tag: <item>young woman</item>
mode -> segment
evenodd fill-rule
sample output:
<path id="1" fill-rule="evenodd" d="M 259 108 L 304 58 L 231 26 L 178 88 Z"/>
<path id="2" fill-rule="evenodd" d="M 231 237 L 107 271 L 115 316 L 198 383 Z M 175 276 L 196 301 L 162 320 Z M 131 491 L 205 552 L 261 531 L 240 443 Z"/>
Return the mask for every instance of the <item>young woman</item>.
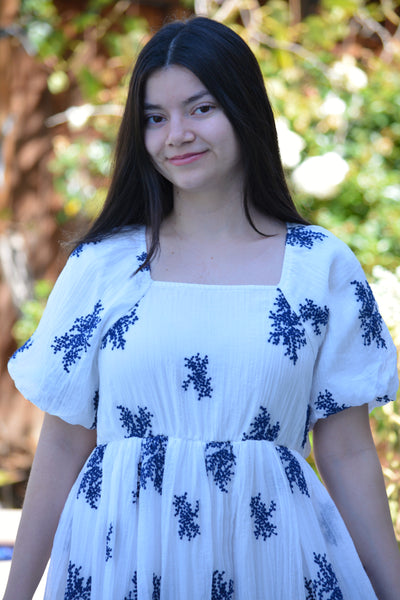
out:
<path id="1" fill-rule="evenodd" d="M 400 560 L 387 503 L 383 479 L 369 427 L 368 409 L 394 399 L 397 386 L 395 350 L 359 264 L 349 249 L 325 229 L 307 224 L 295 209 L 284 180 L 273 117 L 256 59 L 243 41 L 225 26 L 204 18 L 165 25 L 142 50 L 135 67 L 117 144 L 114 173 L 105 208 L 82 243 L 73 251 L 55 287 L 36 333 L 11 359 L 9 369 L 23 395 L 47 412 L 31 476 L 5 600 L 30 600 L 52 550 L 46 597 L 50 600 L 126 600 L 131 599 L 198 600 L 373 600 L 394 600 L 400 598 Z M 304 459 L 309 453 L 308 432 L 313 429 L 316 461 L 329 494 Z"/>

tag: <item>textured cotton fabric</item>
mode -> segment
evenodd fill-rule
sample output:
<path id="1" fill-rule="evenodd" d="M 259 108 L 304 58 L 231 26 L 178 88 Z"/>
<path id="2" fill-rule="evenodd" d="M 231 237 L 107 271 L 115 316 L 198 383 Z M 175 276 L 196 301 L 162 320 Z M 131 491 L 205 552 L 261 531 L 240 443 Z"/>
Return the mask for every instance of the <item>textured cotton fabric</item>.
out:
<path id="1" fill-rule="evenodd" d="M 342 520 L 329 495 L 305 460 L 309 452 L 308 434 L 317 420 L 352 406 L 368 403 L 371 409 L 394 399 L 397 387 L 395 349 L 379 312 L 361 267 L 349 248 L 322 227 L 288 225 L 282 277 L 278 285 L 208 285 L 152 281 L 149 268 L 132 275 L 146 258 L 145 228 L 128 229 L 100 242 L 83 245 L 74 250 L 56 284 L 39 327 L 31 339 L 10 359 L 9 370 L 21 392 L 42 409 L 71 423 L 97 429 L 98 444 L 81 471 L 69 495 L 55 537 L 45 599 L 51 600 L 302 600 L 371 600 L 376 598 Z"/>

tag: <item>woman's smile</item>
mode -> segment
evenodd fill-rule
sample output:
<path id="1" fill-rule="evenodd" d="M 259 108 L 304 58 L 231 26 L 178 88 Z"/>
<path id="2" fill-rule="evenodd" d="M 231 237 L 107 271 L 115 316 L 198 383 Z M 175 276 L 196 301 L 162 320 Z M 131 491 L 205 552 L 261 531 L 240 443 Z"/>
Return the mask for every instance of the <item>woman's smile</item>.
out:
<path id="1" fill-rule="evenodd" d="M 176 155 L 166 159 L 171 163 L 176 166 L 181 166 L 193 163 L 194 162 L 203 157 L 207 150 L 200 152 L 189 153 L 181 155 Z"/>

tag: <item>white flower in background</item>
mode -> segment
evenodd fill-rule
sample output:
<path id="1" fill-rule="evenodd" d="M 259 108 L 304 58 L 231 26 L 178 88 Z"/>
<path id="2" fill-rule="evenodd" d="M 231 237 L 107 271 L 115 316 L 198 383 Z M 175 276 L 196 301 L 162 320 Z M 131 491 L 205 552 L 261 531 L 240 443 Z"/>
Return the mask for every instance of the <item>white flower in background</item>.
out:
<path id="1" fill-rule="evenodd" d="M 88 120 L 94 113 L 95 106 L 89 104 L 85 104 L 80 106 L 72 106 L 65 110 L 65 115 L 68 122 L 71 127 L 78 129 L 84 126 Z"/>
<path id="2" fill-rule="evenodd" d="M 333 93 L 329 92 L 326 97 L 322 105 L 320 106 L 319 111 L 320 116 L 324 117 L 333 116 L 341 116 L 345 113 L 346 109 L 346 103 L 339 97 Z"/>
<path id="3" fill-rule="evenodd" d="M 400 185 L 393 184 L 393 185 L 386 186 L 383 191 L 383 195 L 387 198 L 396 201 L 400 201 Z"/>
<path id="4" fill-rule="evenodd" d="M 366 74 L 363 70 L 356 66 L 356 62 L 354 57 L 350 55 L 344 55 L 340 61 L 335 62 L 329 71 L 328 76 L 330 80 L 333 84 L 342 85 L 349 92 L 354 93 L 359 91 L 368 85 L 368 78 Z"/>
<path id="5" fill-rule="evenodd" d="M 334 195 L 338 187 L 344 180 L 349 170 L 347 162 L 336 152 L 330 152 L 323 155 L 305 159 L 292 173 L 292 179 L 297 189 L 301 192 L 323 199 L 328 198 Z"/>
<path id="6" fill-rule="evenodd" d="M 305 143 L 302 137 L 294 132 L 289 128 L 287 120 L 283 117 L 278 117 L 276 120 L 276 125 L 279 147 L 283 166 L 287 168 L 293 168 L 300 162 L 301 156 L 301 151 L 305 148 Z"/>

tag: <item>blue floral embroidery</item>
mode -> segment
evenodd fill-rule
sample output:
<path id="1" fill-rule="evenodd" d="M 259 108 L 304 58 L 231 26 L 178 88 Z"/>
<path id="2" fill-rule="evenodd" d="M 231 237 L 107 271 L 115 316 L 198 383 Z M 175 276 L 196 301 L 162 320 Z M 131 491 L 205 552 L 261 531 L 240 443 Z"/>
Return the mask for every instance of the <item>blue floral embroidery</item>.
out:
<path id="1" fill-rule="evenodd" d="M 250 426 L 251 428 L 249 434 L 243 433 L 242 441 L 251 440 L 257 440 L 274 441 L 278 436 L 280 429 L 280 425 L 279 421 L 272 425 L 271 424 L 271 416 L 265 407 L 261 406 L 258 416 L 255 417 Z"/>
<path id="2" fill-rule="evenodd" d="M 390 402 L 391 400 L 387 394 L 383 395 L 385 396 L 379 396 L 375 399 L 377 402 L 386 403 Z"/>
<path id="3" fill-rule="evenodd" d="M 157 576 L 157 575 L 153 573 L 153 590 L 151 600 L 160 600 L 161 594 L 161 576 Z M 129 591 L 128 596 L 124 596 L 124 600 L 138 600 L 137 577 L 137 571 L 135 571 L 132 580 L 133 586 L 134 584 L 133 590 Z"/>
<path id="4" fill-rule="evenodd" d="M 251 498 L 250 506 L 251 510 L 250 516 L 254 519 L 254 526 L 255 524 L 254 534 L 257 540 L 261 536 L 264 541 L 273 535 L 277 535 L 277 527 L 271 522 L 269 520 L 276 509 L 276 503 L 272 500 L 267 511 L 265 503 L 261 501 L 261 493 Z"/>
<path id="5" fill-rule="evenodd" d="M 319 568 L 316 579 L 310 579 L 304 578 L 307 595 L 306 600 L 343 600 L 343 596 L 338 584 L 338 581 L 331 564 L 327 560 L 326 554 L 321 555 L 313 552 L 314 562 Z"/>
<path id="6" fill-rule="evenodd" d="M 144 264 L 147 259 L 147 252 L 144 251 L 139 255 L 136 256 L 137 260 L 142 264 Z M 150 271 L 150 265 L 147 265 L 147 266 L 143 268 L 142 266 L 140 269 L 142 271 Z"/>
<path id="7" fill-rule="evenodd" d="M 153 587 L 152 600 L 160 600 L 161 592 L 161 576 L 158 576 L 153 573 Z"/>
<path id="8" fill-rule="evenodd" d="M 79 257 L 82 253 L 85 247 L 89 244 L 93 244 L 93 245 L 97 244 L 101 242 L 101 240 L 95 240 L 93 241 L 87 242 L 79 244 L 74 250 L 71 254 L 71 256 Z"/>
<path id="9" fill-rule="evenodd" d="M 31 337 L 19 348 L 15 351 L 11 358 L 14 359 L 15 359 L 18 354 L 23 352 L 31 347 L 33 343 L 33 341 L 32 337 Z"/>
<path id="10" fill-rule="evenodd" d="M 213 389 L 210 384 L 211 380 L 211 377 L 207 377 L 208 356 L 206 355 L 202 359 L 198 353 L 190 358 L 185 358 L 185 367 L 189 369 L 191 372 L 183 383 L 182 388 L 186 391 L 188 390 L 190 383 L 193 383 L 194 390 L 198 393 L 199 402 L 202 398 L 207 397 L 211 398 L 211 396 Z"/>
<path id="11" fill-rule="evenodd" d="M 139 461 L 137 467 L 137 472 L 136 487 L 137 488 L 132 491 L 132 503 L 135 504 L 140 494 L 140 486 L 141 468 L 142 464 L 140 460 Z"/>
<path id="12" fill-rule="evenodd" d="M 68 574 L 64 597 L 64 600 L 90 600 L 91 596 L 91 576 L 84 582 L 84 577 L 79 577 L 82 567 L 76 567 L 76 565 L 70 561 L 68 567 Z"/>
<path id="13" fill-rule="evenodd" d="M 300 316 L 303 322 L 310 320 L 312 321 L 312 325 L 315 335 L 321 335 L 320 325 L 325 326 L 328 324 L 329 310 L 327 306 L 323 308 L 319 307 L 310 299 L 305 299 L 306 304 L 303 305 L 299 304 L 299 310 Z"/>
<path id="14" fill-rule="evenodd" d="M 99 315 L 104 309 L 100 300 L 95 305 L 92 313 L 82 317 L 76 318 L 71 328 L 61 337 L 56 336 L 51 347 L 55 354 L 64 351 L 64 355 L 62 360 L 64 370 L 68 373 L 70 372 L 69 368 L 80 359 L 83 352 L 87 353 L 88 349 L 90 345 L 89 341 L 98 325 L 102 321 Z"/>
<path id="15" fill-rule="evenodd" d="M 121 412 L 120 419 L 122 423 L 122 427 L 126 429 L 128 433 L 123 437 L 127 438 L 134 437 L 139 437 L 143 438 L 147 436 L 152 436 L 152 425 L 151 420 L 154 415 L 145 407 L 138 406 L 138 413 L 134 415 L 132 413 L 129 409 L 121 405 L 115 407 Z"/>
<path id="16" fill-rule="evenodd" d="M 92 424 L 90 428 L 91 430 L 95 430 L 97 427 L 97 417 L 99 401 L 99 392 L 97 389 L 96 391 L 92 401 L 93 403 L 94 415 L 94 419 Z"/>
<path id="17" fill-rule="evenodd" d="M 270 311 L 269 317 L 273 322 L 274 331 L 269 335 L 268 342 L 278 346 L 282 339 L 282 344 L 287 347 L 285 354 L 295 365 L 299 357 L 297 352 L 301 347 L 306 345 L 305 331 L 300 318 L 291 308 L 279 287 L 277 290 L 279 294 L 273 305 L 279 309 L 276 312 Z"/>
<path id="18" fill-rule="evenodd" d="M 359 318 L 361 322 L 361 328 L 364 332 L 362 335 L 365 347 L 371 345 L 372 341 L 375 341 L 377 348 L 386 348 L 386 343 L 382 335 L 383 321 L 380 314 L 371 289 L 367 281 L 363 282 L 354 280 L 350 283 L 356 286 L 355 294 L 358 302 L 362 303 L 359 312 Z"/>
<path id="19" fill-rule="evenodd" d="M 178 534 L 181 540 L 186 536 L 189 541 L 199 535 L 200 535 L 200 525 L 194 521 L 199 517 L 199 500 L 196 501 L 194 510 L 188 500 L 187 502 L 187 491 L 181 496 L 174 495 L 173 505 L 175 509 L 174 517 L 178 516 L 179 527 Z"/>
<path id="20" fill-rule="evenodd" d="M 311 320 L 312 327 L 315 335 L 321 335 L 321 330 L 320 326 L 326 326 L 328 322 L 329 310 L 326 306 L 324 308 L 318 307 L 311 299 L 305 299 L 305 304 L 299 304 L 299 316 L 292 310 L 281 289 L 277 288 L 278 296 L 274 303 L 278 310 L 269 312 L 269 318 L 273 321 L 272 326 L 274 330 L 268 338 L 268 342 L 277 345 L 281 343 L 286 347 L 285 355 L 296 364 L 298 357 L 298 351 L 307 344 L 305 330 L 302 323 Z"/>
<path id="21" fill-rule="evenodd" d="M 141 445 L 141 452 L 142 460 L 140 474 L 140 486 L 146 490 L 147 480 L 150 479 L 153 483 L 156 490 L 161 496 L 162 492 L 162 485 L 164 469 L 165 458 L 168 440 L 168 437 L 163 435 L 158 435 L 158 436 L 143 438 Z"/>
<path id="22" fill-rule="evenodd" d="M 302 448 L 304 448 L 306 444 L 308 436 L 309 429 L 311 417 L 311 407 L 312 406 L 308 405 L 307 410 L 304 431 L 302 443 Z"/>
<path id="23" fill-rule="evenodd" d="M 98 509 L 98 503 L 101 497 L 102 475 L 102 464 L 106 445 L 104 444 L 96 447 L 88 461 L 86 469 L 81 481 L 76 498 L 79 498 L 81 492 L 84 493 L 86 502 L 94 509 Z"/>
<path id="24" fill-rule="evenodd" d="M 205 462 L 207 474 L 211 473 L 216 484 L 222 492 L 228 492 L 227 486 L 234 474 L 234 467 L 236 463 L 236 458 L 233 452 L 233 445 L 229 441 L 225 442 L 210 442 L 205 445 Z"/>
<path id="25" fill-rule="evenodd" d="M 124 335 L 129 329 L 133 325 L 138 321 L 138 317 L 135 311 L 140 303 L 136 303 L 132 309 L 125 315 L 117 320 L 108 330 L 102 339 L 101 344 L 101 349 L 106 348 L 109 342 L 111 345 L 111 350 L 118 349 L 124 349 L 126 342 Z"/>
<path id="26" fill-rule="evenodd" d="M 276 450 L 285 469 L 285 473 L 290 486 L 291 492 L 294 493 L 295 484 L 302 494 L 310 497 L 303 471 L 298 460 L 287 447 L 277 445 Z"/>
<path id="27" fill-rule="evenodd" d="M 217 570 L 213 571 L 212 588 L 211 600 L 233 600 L 234 587 L 234 583 L 232 579 L 224 580 L 225 571 L 221 572 Z"/>
<path id="28" fill-rule="evenodd" d="M 311 249 L 316 241 L 322 241 L 328 236 L 320 232 L 311 231 L 308 227 L 300 225 L 302 226 L 290 227 L 288 230 L 286 240 L 286 244 L 293 246 L 297 246 L 304 247 L 308 249 Z"/>
<path id="29" fill-rule="evenodd" d="M 134 585 L 133 590 L 129 591 L 128 596 L 126 596 L 125 595 L 124 600 L 138 600 L 137 580 L 137 571 L 135 571 L 132 579 L 133 587 Z"/>
<path id="30" fill-rule="evenodd" d="M 334 414 L 335 414 L 349 407 L 349 406 L 344 404 L 340 405 L 333 399 L 332 393 L 325 389 L 325 393 L 319 392 L 317 400 L 315 402 L 315 409 L 323 411 L 324 418 Z"/>
<path id="31" fill-rule="evenodd" d="M 78 245 L 71 254 L 71 256 L 79 257 L 83 251 L 84 245 L 83 243 L 82 243 Z"/>
<path id="32" fill-rule="evenodd" d="M 112 558 L 112 548 L 110 544 L 113 531 L 113 525 L 111 522 L 110 524 L 106 539 L 106 562 L 110 559 Z"/>

